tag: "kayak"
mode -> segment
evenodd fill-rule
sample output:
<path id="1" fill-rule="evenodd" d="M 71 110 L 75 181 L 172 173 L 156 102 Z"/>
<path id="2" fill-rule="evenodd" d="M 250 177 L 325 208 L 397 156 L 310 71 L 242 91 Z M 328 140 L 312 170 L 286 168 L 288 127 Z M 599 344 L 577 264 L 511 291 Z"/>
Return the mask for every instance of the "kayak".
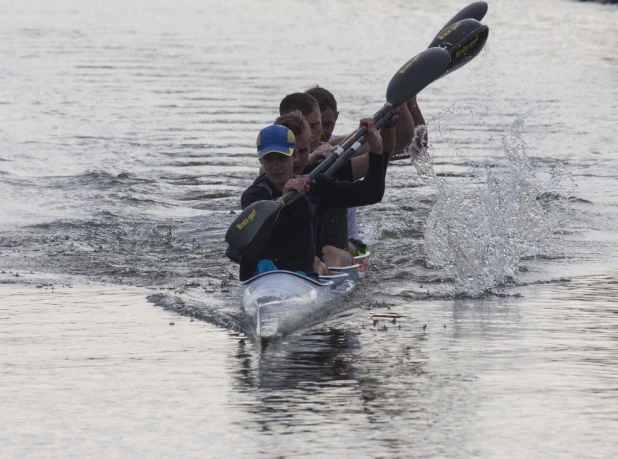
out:
<path id="1" fill-rule="evenodd" d="M 242 283 L 242 298 L 245 317 L 249 328 L 259 337 L 266 339 L 287 334 L 307 323 L 314 322 L 316 318 L 326 315 L 331 301 L 349 292 L 358 284 L 367 265 L 369 253 L 355 258 L 356 264 L 348 267 L 330 268 L 331 275 L 316 279 L 294 272 L 282 270 L 269 271 L 255 276 Z"/>

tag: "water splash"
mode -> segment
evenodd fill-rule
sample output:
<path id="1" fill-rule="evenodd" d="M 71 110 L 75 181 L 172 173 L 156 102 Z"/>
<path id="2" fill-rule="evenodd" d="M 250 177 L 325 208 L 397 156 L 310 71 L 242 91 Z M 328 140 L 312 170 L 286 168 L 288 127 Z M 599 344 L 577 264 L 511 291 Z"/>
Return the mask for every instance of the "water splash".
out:
<path id="1" fill-rule="evenodd" d="M 478 166 L 476 183 L 468 178 L 466 185 L 437 181 L 438 197 L 426 223 L 425 240 L 425 250 L 429 264 L 435 267 L 443 267 L 456 281 L 457 292 L 476 297 L 488 290 L 514 280 L 518 273 L 521 258 L 536 255 L 545 249 L 555 223 L 551 222 L 547 211 L 538 197 L 548 190 L 536 178 L 530 161 L 526 154 L 526 144 L 521 135 L 525 115 L 513 122 L 510 135 L 503 138 L 502 148 L 506 158 L 505 164 Z M 557 186 L 561 174 L 553 172 L 548 186 Z M 486 180 L 479 182 L 478 178 L 484 175 Z"/>
<path id="2" fill-rule="evenodd" d="M 420 125 L 415 128 L 415 132 L 413 140 L 405 150 L 405 154 L 410 156 L 412 165 L 416 168 L 418 176 L 417 181 L 424 184 L 427 184 L 435 180 L 436 177 L 428 150 L 427 139 L 427 125 Z"/>

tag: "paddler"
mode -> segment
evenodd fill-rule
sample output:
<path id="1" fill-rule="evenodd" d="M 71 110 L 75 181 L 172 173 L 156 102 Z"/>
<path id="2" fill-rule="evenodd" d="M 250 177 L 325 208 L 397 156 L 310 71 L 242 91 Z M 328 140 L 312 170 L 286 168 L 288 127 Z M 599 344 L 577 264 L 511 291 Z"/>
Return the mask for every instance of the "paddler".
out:
<path id="1" fill-rule="evenodd" d="M 376 129 L 372 118 L 363 118 L 360 124 L 367 129 L 368 157 L 369 166 L 365 179 L 352 182 L 340 182 L 335 178 L 320 174 L 311 182 L 305 177 L 294 177 L 294 156 L 297 152 L 296 138 L 291 130 L 282 125 L 272 125 L 261 130 L 257 140 L 258 159 L 265 170 L 241 196 L 241 205 L 243 209 L 256 201 L 276 199 L 292 189 L 298 193 L 293 202 L 283 208 L 267 239 L 254 257 L 242 257 L 240 265 L 240 280 L 246 280 L 263 270 L 278 269 L 303 272 L 309 275 L 325 275 L 330 274 L 324 260 L 334 248 L 328 245 L 322 248 L 322 260 L 317 255 L 315 240 L 316 217 L 321 211 L 331 208 L 343 208 L 370 205 L 381 201 L 384 191 L 384 182 L 386 167 L 382 139 Z M 298 139 L 302 142 L 308 140 L 306 136 Z"/>

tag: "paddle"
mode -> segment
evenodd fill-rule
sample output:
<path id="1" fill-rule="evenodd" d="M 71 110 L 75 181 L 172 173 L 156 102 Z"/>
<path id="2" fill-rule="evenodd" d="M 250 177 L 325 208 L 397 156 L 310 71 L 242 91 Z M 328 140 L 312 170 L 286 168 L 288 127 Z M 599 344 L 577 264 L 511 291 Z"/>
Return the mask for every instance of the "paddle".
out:
<path id="1" fill-rule="evenodd" d="M 488 9 L 488 4 L 483 1 L 477 1 L 467 6 L 460 11 L 447 22 L 441 29 L 442 31 L 451 25 L 463 19 L 471 18 L 476 20 L 481 21 L 485 15 Z"/>
<path id="2" fill-rule="evenodd" d="M 463 66 L 479 54 L 487 40 L 489 30 L 487 26 L 479 23 L 478 20 L 483 18 L 487 10 L 487 4 L 484 2 L 476 2 L 469 5 L 463 9 L 448 22 L 446 27 L 434 38 L 428 48 L 436 47 L 440 47 L 445 49 L 451 53 L 451 61 L 445 70 L 437 79 L 439 79 Z M 392 160 L 399 160 L 409 158 L 410 154 L 401 154 L 393 156 Z M 365 142 L 365 138 L 360 138 L 358 146 L 355 151 Z M 390 116 L 381 124 L 375 123 L 378 130 L 390 117 Z M 326 172 L 328 173 L 336 171 L 335 166 L 333 166 Z"/>
<path id="3" fill-rule="evenodd" d="M 458 12 L 455 16 L 451 18 L 432 41 L 427 48 L 440 47 L 445 49 L 451 53 L 451 62 L 443 73 L 437 79 L 441 78 L 447 74 L 461 67 L 478 55 L 483 48 L 487 40 L 489 30 L 487 26 L 479 23 L 485 15 L 488 9 L 487 3 L 482 1 L 477 1 L 467 6 Z M 386 113 L 386 104 L 382 113 L 378 112 L 373 116 L 376 122 Z"/>
<path id="4" fill-rule="evenodd" d="M 383 125 L 392 115 L 392 108 L 400 105 L 411 98 L 444 73 L 451 60 L 450 53 L 438 46 L 424 51 L 410 60 L 398 70 L 389 83 L 386 94 L 387 102 L 373 117 L 377 124 Z M 265 240 L 278 217 L 280 211 L 296 195 L 296 191 L 290 191 L 275 201 L 267 200 L 255 202 L 242 211 L 234 220 L 228 229 L 225 238 L 230 247 L 245 256 L 254 256 Z M 355 131 L 336 147 L 332 154 L 310 173 L 307 177 L 311 180 L 328 168 L 331 176 L 331 166 L 337 164 L 336 170 L 361 145 L 356 143 L 366 132 L 365 128 L 360 128 Z"/>
<path id="5" fill-rule="evenodd" d="M 439 33 L 430 43 L 429 48 L 436 47 L 440 47 L 445 49 L 451 53 L 451 62 L 443 74 L 438 78 L 441 78 L 446 75 L 461 67 L 478 55 L 483 48 L 488 38 L 489 29 L 486 25 L 479 23 L 476 19 L 466 18 L 453 23 Z"/>

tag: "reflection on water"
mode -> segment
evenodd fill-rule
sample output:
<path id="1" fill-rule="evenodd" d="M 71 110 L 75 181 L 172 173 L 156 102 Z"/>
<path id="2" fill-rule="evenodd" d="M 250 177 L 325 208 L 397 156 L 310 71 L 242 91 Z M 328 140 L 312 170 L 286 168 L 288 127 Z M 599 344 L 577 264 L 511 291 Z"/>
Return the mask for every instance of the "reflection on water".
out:
<path id="1" fill-rule="evenodd" d="M 359 350 L 360 345 L 354 333 L 331 328 L 327 328 L 308 335 L 291 335 L 279 341 L 271 341 L 260 346 L 253 362 L 252 354 L 248 353 L 245 342 L 240 342 L 238 358 L 247 360 L 243 362 L 243 366 L 253 370 L 248 376 L 246 380 L 240 379 L 245 386 L 263 391 L 276 390 L 296 389 L 309 383 L 317 383 L 321 385 L 337 384 L 342 381 L 357 380 L 353 364 L 354 353 Z"/>
<path id="2" fill-rule="evenodd" d="M 244 336 L 148 305 L 142 290 L 99 289 L 58 287 L 0 290 L 0 384 L 0 447 L 10 458 L 36 451 L 76 458 L 104 451 L 111 455 L 179 455 L 185 457 L 359 457 L 534 457 L 541 450 L 551 457 L 611 457 L 616 448 L 618 367 L 614 352 L 618 341 L 616 289 L 618 272 L 609 271 L 552 283 L 518 287 L 516 296 L 490 296 L 480 299 L 412 301 L 375 311 L 354 310 L 313 329 L 262 347 Z"/>
<path id="3" fill-rule="evenodd" d="M 580 450 L 584 457 L 600 457 L 618 447 L 615 440 L 608 441 L 612 427 L 618 425 L 615 397 L 618 363 L 613 356 L 618 332 L 612 321 L 618 309 L 605 291 L 615 289 L 617 274 L 606 274 L 519 288 L 518 295 L 405 304 L 394 307 L 382 318 L 361 313 L 335 320 L 312 331 L 263 348 L 244 340 L 239 343 L 232 376 L 236 381 L 234 403 L 250 415 L 241 425 L 246 432 L 260 432 L 260 445 L 286 434 L 300 435 L 310 442 L 315 453 L 351 458 L 348 441 L 371 457 L 426 457 L 430 456 L 469 457 L 533 456 L 541 449 L 552 457 Z M 305 449 L 292 442 L 274 452 L 300 455 Z M 564 414 L 577 412 L 577 419 Z M 591 408 L 582 413 L 581 404 Z M 593 447 L 595 453 L 584 452 Z"/>

